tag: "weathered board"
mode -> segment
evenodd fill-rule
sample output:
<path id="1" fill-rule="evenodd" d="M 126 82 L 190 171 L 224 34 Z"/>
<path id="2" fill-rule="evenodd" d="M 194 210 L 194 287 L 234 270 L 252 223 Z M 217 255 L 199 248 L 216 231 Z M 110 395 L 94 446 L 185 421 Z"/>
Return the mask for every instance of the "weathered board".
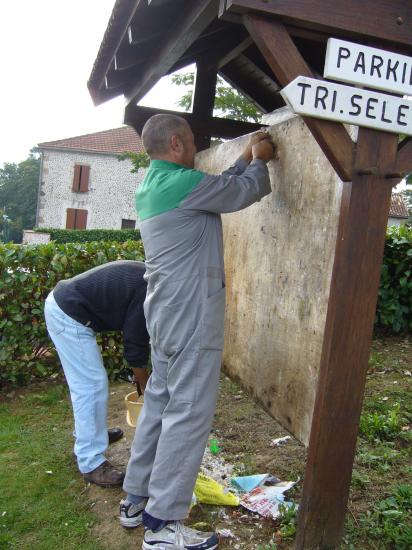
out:
<path id="1" fill-rule="evenodd" d="M 320 363 L 338 222 L 342 184 L 301 118 L 289 114 L 278 122 L 279 114 L 267 115 L 265 122 L 271 124 L 269 131 L 279 148 L 279 160 L 268 163 L 273 193 L 259 202 L 239 212 L 223 215 L 227 300 L 223 362 L 227 373 L 242 383 L 276 419 L 303 442 L 308 443 Z M 196 155 L 196 168 L 211 173 L 222 173 L 241 153 L 248 138 L 244 137 L 211 148 Z"/>

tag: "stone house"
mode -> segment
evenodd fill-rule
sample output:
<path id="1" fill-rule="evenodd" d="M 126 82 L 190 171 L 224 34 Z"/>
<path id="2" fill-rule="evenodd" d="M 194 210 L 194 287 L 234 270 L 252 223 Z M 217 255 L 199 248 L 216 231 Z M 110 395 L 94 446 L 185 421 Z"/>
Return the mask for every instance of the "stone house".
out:
<path id="1" fill-rule="evenodd" d="M 130 127 L 124 127 L 38 144 L 41 155 L 41 165 L 36 222 L 36 228 L 99 229 L 111 229 L 132 228 L 136 227 L 136 215 L 134 205 L 134 194 L 137 186 L 142 177 L 141 173 L 131 173 L 132 164 L 130 160 L 118 161 L 118 155 L 126 151 L 143 152 L 143 147 L 139 135 Z"/>

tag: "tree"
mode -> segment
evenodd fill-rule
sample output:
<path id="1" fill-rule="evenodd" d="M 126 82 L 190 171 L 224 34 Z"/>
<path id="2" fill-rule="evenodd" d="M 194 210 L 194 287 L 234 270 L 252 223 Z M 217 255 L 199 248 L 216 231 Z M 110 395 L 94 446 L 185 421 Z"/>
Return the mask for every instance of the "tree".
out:
<path id="1" fill-rule="evenodd" d="M 148 155 L 144 152 L 136 152 L 126 151 L 117 156 L 119 162 L 127 159 L 132 162 L 132 166 L 131 173 L 136 173 L 140 168 L 144 168 L 148 167 L 150 163 L 150 159 Z"/>
<path id="2" fill-rule="evenodd" d="M 37 200 L 37 193 L 39 181 L 40 167 L 40 160 L 37 152 L 33 149 L 27 159 L 19 163 L 5 163 L 2 169 L 0 169 L 0 234 L 3 241 L 13 241 L 17 243 L 21 242 L 23 229 L 32 229 L 35 223 Z"/>
<path id="3" fill-rule="evenodd" d="M 257 107 L 242 94 L 228 84 L 218 75 L 217 80 L 215 102 L 215 109 L 218 115 L 224 118 L 229 118 L 244 121 L 248 121 L 257 123 L 261 122 L 261 113 Z M 193 87 L 194 81 L 194 72 L 172 75 L 172 82 L 176 85 L 186 87 Z M 190 109 L 192 102 L 193 90 L 187 90 L 177 104 L 186 111 Z"/>

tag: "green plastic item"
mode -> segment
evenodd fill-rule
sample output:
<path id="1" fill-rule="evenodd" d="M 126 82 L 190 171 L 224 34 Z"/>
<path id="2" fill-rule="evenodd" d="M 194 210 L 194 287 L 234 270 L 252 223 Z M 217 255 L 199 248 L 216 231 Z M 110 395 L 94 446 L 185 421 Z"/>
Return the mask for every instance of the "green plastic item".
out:
<path id="1" fill-rule="evenodd" d="M 217 439 L 211 439 L 209 445 L 210 452 L 214 455 L 218 454 L 220 450 L 220 446 L 219 448 Z"/>

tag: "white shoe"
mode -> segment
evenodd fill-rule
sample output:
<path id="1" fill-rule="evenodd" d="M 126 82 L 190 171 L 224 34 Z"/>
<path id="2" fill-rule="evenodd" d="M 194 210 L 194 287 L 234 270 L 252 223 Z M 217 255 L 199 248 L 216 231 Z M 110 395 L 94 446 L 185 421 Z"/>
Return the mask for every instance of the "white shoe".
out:
<path id="1" fill-rule="evenodd" d="M 218 538 L 216 534 L 211 532 L 202 532 L 185 526 L 179 521 L 168 523 L 165 527 L 155 533 L 149 529 L 145 529 L 142 550 L 215 550 L 218 546 Z"/>
<path id="2" fill-rule="evenodd" d="M 145 498 L 140 504 L 134 504 L 124 499 L 120 503 L 120 514 L 119 519 L 122 526 L 126 528 L 135 528 L 142 524 L 142 513 L 146 505 L 147 501 Z"/>

